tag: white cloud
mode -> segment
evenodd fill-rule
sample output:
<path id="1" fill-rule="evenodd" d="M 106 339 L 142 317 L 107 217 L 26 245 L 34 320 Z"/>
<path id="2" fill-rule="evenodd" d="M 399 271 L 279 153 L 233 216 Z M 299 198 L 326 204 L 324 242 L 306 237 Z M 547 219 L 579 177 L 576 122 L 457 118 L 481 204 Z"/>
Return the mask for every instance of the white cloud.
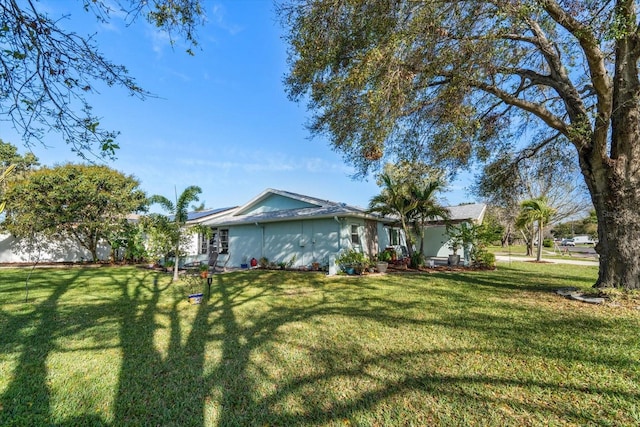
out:
<path id="1" fill-rule="evenodd" d="M 227 32 L 231 35 L 235 35 L 244 30 L 242 26 L 228 22 L 225 16 L 226 14 L 225 8 L 222 5 L 218 4 L 213 6 L 211 10 L 211 22 L 213 23 L 219 28 Z"/>

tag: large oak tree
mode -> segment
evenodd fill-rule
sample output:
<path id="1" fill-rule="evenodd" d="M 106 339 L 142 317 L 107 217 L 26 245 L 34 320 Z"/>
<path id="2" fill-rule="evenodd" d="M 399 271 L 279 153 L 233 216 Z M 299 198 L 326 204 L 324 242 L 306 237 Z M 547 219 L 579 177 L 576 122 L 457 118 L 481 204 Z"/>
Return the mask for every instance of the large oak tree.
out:
<path id="1" fill-rule="evenodd" d="M 405 157 L 416 155 L 453 169 L 475 160 L 488 160 L 499 153 L 516 152 L 516 158 L 533 157 L 551 144 L 566 144 L 579 166 L 597 213 L 600 263 L 597 287 L 640 288 L 640 117 L 638 65 L 640 54 L 640 31 L 635 0 L 588 1 L 568 0 L 459 0 L 407 1 L 291 0 L 278 8 L 288 32 L 291 69 L 285 81 L 294 100 L 308 100 L 313 115 L 310 127 L 313 133 L 326 135 L 334 146 L 340 150 L 364 172 L 381 154 Z"/>

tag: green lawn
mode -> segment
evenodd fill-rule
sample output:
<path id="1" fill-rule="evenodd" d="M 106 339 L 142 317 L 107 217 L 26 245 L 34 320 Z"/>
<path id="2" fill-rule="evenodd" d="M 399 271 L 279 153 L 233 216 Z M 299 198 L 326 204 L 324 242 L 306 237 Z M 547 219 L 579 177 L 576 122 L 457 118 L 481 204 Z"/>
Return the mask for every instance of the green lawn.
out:
<path id="1" fill-rule="evenodd" d="M 320 274 L 270 271 L 247 271 L 214 276 L 211 299 L 200 305 L 188 305 L 185 286 L 169 284 L 169 275 L 129 267 L 111 268 L 37 269 L 31 278 L 28 304 L 24 302 L 24 280 L 29 270 L 0 270 L 0 425 L 112 425 L 210 426 L 377 425 L 640 425 L 640 312 L 631 306 L 596 306 L 563 299 L 551 291 L 560 286 L 590 287 L 597 274 L 596 268 L 546 264 L 514 263 L 490 272 L 415 274 L 357 277 L 327 277 Z"/>

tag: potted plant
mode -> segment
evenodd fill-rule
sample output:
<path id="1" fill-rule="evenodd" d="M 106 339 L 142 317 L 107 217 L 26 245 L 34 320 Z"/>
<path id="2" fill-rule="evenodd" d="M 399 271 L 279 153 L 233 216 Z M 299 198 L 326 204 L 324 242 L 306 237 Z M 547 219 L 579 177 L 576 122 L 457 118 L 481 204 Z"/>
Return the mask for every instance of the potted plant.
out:
<path id="1" fill-rule="evenodd" d="M 348 274 L 361 274 L 362 271 L 366 262 L 366 258 L 364 254 L 353 249 L 346 251 L 342 252 L 335 260 L 336 264 L 340 266 L 343 271 Z"/>
<path id="2" fill-rule="evenodd" d="M 201 278 L 205 279 L 208 277 L 208 273 L 209 267 L 207 264 L 200 264 L 199 268 L 200 276 Z"/>
<path id="3" fill-rule="evenodd" d="M 367 260 L 366 266 L 369 273 L 373 273 L 375 272 L 375 268 L 377 263 L 376 256 L 369 256 Z"/>
<path id="4" fill-rule="evenodd" d="M 463 245 L 463 238 L 462 231 L 460 228 L 453 226 L 448 226 L 447 229 L 447 235 L 451 238 L 448 242 L 448 248 L 453 252 L 448 257 L 448 264 L 452 266 L 458 265 L 460 261 L 460 255 L 457 254 L 457 252 Z"/>
<path id="5" fill-rule="evenodd" d="M 378 272 L 382 273 L 386 273 L 388 267 L 388 263 L 392 260 L 392 255 L 390 251 L 385 250 L 378 255 L 378 261 L 376 264 L 376 268 Z"/>

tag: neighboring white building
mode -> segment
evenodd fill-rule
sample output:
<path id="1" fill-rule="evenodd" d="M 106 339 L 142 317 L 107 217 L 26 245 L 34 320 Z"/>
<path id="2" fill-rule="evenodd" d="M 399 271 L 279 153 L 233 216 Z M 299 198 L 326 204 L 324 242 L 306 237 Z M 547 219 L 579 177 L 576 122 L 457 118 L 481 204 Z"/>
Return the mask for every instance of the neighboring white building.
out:
<path id="1" fill-rule="evenodd" d="M 63 242 L 51 242 L 42 238 L 29 248 L 24 243 L 10 234 L 4 233 L 0 233 L 0 263 L 24 263 L 45 262 L 75 262 L 92 261 L 91 253 L 76 242 L 70 239 Z M 109 259 L 110 251 L 110 246 L 105 243 L 98 245 L 98 259 L 105 260 Z"/>

